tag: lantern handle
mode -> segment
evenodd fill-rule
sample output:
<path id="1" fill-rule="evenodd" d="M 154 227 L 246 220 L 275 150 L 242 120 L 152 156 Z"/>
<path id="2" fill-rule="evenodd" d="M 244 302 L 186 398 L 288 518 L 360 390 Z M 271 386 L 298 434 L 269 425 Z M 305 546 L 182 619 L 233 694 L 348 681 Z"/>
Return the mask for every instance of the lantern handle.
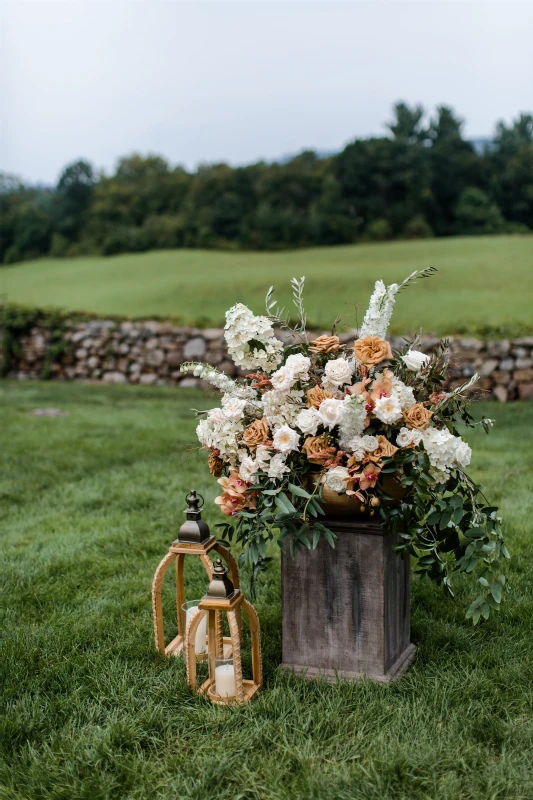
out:
<path id="1" fill-rule="evenodd" d="M 205 503 L 204 497 L 192 488 L 186 497 L 186 501 L 189 506 L 194 505 L 199 509 L 203 507 Z M 201 503 L 198 501 L 201 500 Z"/>

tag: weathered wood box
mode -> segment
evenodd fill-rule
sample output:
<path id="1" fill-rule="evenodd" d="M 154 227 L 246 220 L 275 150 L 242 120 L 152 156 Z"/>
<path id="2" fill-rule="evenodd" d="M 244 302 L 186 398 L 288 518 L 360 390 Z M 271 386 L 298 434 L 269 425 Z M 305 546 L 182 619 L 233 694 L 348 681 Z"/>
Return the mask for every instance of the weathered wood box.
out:
<path id="1" fill-rule="evenodd" d="M 402 559 L 391 549 L 395 539 L 389 534 L 385 534 L 379 524 L 368 521 L 359 522 L 324 520 L 325 524 L 339 536 L 333 549 L 322 536 L 315 551 L 305 549 L 297 553 L 294 559 L 282 552 L 282 666 L 310 678 L 321 675 L 333 680 L 337 674 L 351 679 L 364 676 L 383 682 L 399 677 L 408 669 L 416 650 L 410 641 L 410 567 L 408 558 Z"/>

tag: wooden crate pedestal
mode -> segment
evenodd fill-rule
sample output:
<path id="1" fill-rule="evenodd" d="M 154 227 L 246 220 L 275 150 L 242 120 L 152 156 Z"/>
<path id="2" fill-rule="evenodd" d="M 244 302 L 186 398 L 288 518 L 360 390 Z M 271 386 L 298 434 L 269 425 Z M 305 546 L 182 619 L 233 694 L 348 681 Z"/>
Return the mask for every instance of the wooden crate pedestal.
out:
<path id="1" fill-rule="evenodd" d="M 369 521 L 356 522 L 324 520 L 325 524 L 338 536 L 334 550 L 322 536 L 316 550 L 301 549 L 293 558 L 282 552 L 282 666 L 310 678 L 321 676 L 334 680 L 338 674 L 348 678 L 368 677 L 383 683 L 403 675 L 412 662 L 416 648 L 410 641 L 410 570 L 408 558 L 402 559 L 391 549 L 395 539 L 389 534 L 385 534 L 379 524 Z"/>

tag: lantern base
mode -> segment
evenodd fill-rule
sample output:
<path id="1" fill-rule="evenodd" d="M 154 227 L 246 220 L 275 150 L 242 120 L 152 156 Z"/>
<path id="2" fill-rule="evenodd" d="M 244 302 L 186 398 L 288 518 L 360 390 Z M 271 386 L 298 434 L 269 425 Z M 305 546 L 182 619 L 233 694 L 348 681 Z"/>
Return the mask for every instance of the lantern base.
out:
<path id="1" fill-rule="evenodd" d="M 222 697 L 216 693 L 215 684 L 209 679 L 199 688 L 199 693 L 205 695 L 214 703 L 220 705 L 226 705 L 243 704 L 248 702 L 256 697 L 261 687 L 250 680 L 243 680 L 244 699 L 239 702 L 236 697 Z"/>
<path id="2" fill-rule="evenodd" d="M 185 657 L 185 650 L 184 646 L 185 642 L 185 637 L 178 635 L 173 639 L 165 649 L 164 657 L 173 656 L 178 657 L 182 656 Z M 223 642 L 223 653 L 222 658 L 227 659 L 231 658 L 233 651 L 230 637 L 224 637 Z M 202 662 L 207 660 L 207 653 L 196 654 L 196 660 Z M 206 638 L 206 650 L 207 648 L 207 636 Z"/>

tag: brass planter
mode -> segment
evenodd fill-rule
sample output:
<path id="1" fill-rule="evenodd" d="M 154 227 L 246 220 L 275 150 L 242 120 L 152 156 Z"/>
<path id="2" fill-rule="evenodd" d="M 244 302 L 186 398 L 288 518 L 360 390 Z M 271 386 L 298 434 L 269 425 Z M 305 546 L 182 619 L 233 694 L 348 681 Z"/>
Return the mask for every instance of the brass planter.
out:
<path id="1" fill-rule="evenodd" d="M 327 518 L 344 520 L 356 518 L 361 519 L 370 518 L 370 510 L 367 506 L 364 511 L 361 511 L 361 502 L 358 498 L 343 494 L 339 494 L 328 487 L 322 480 L 325 472 L 319 471 L 306 474 L 305 483 L 308 491 L 312 491 L 320 481 L 322 486 L 322 499 L 320 504 Z M 393 501 L 383 501 L 388 505 L 393 505 L 406 496 L 406 490 L 400 484 L 393 475 L 388 474 L 383 476 L 382 486 L 385 492 L 395 498 Z"/>

